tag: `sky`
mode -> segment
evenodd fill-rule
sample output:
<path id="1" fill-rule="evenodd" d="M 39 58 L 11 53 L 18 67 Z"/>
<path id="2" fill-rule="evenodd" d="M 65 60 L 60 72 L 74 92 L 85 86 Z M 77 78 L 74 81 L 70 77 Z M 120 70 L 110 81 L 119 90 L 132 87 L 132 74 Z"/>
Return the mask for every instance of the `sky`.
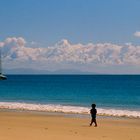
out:
<path id="1" fill-rule="evenodd" d="M 4 57 L 3 64 L 5 68 L 21 68 L 21 62 L 23 63 L 22 68 L 30 67 L 28 68 L 39 69 L 37 68 L 48 70 L 71 69 L 77 69 L 83 71 L 101 73 L 140 73 L 140 15 L 139 10 L 140 4 L 140 0 L 0 0 L 0 45 Z"/>

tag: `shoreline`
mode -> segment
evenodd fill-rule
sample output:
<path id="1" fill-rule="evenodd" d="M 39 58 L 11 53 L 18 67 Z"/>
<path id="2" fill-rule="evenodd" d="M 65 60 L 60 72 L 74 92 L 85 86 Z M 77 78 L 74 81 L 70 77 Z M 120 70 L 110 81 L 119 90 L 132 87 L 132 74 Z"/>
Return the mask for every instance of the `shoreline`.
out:
<path id="1" fill-rule="evenodd" d="M 85 115 L 89 115 L 90 113 L 90 109 L 89 107 L 79 106 L 66 105 L 54 104 L 46 104 L 34 103 L 30 103 L 12 102 L 0 102 L 0 109 L 20 111 L 28 111 L 45 112 L 49 112 L 71 114 L 79 115 L 80 116 Z M 140 110 L 130 110 L 126 109 L 108 108 L 97 108 L 97 112 L 98 116 L 115 117 L 135 118 L 140 119 Z"/>
<path id="2" fill-rule="evenodd" d="M 68 118 L 78 118 L 89 119 L 92 117 L 90 116 L 92 115 L 88 114 L 75 113 L 69 112 L 70 113 L 62 112 L 46 111 L 29 110 L 11 109 L 10 109 L 0 108 L 0 113 L 14 113 L 25 114 L 23 113 L 32 114 L 45 115 L 58 116 L 62 116 Z M 117 116 L 101 115 L 97 114 L 97 119 L 118 119 L 122 120 L 120 119 L 125 120 L 125 119 L 128 120 L 126 119 L 130 120 L 128 119 L 133 120 L 140 120 L 140 118 L 139 117 L 135 117 L 121 116 Z"/>
<path id="3" fill-rule="evenodd" d="M 0 114 L 0 138 L 3 140 L 35 140 L 39 140 L 37 139 L 43 140 L 47 139 L 56 140 L 56 139 L 61 140 L 67 139 L 68 140 L 99 140 L 97 139 L 104 140 L 139 140 L 140 136 L 140 119 L 118 118 L 119 119 L 113 118 L 97 118 L 98 126 L 97 128 L 93 127 L 89 127 L 90 119 L 91 118 L 85 118 L 73 117 L 75 116 L 68 117 L 63 114 L 48 114 L 33 112 L 24 112 L 26 111 L 20 112 L 3 112 L 1 109 Z"/>

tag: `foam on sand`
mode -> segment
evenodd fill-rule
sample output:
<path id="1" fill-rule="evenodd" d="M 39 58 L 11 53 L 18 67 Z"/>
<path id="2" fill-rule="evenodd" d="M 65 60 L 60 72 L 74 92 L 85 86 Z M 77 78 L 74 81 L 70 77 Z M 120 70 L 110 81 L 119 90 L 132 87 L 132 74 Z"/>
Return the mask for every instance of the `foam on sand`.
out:
<path id="1" fill-rule="evenodd" d="M 89 112 L 90 108 L 86 107 L 74 106 L 65 106 L 61 105 L 47 104 L 33 104 L 27 103 L 11 102 L 0 102 L 0 109 L 12 109 L 21 110 L 36 111 L 53 112 L 60 112 L 67 113 L 84 114 L 89 114 Z M 140 118 L 140 111 L 123 110 L 119 109 L 121 110 L 115 109 L 109 109 L 97 108 L 98 110 L 98 115 L 105 116 L 114 116 L 123 117 L 121 116 L 125 117 Z"/>

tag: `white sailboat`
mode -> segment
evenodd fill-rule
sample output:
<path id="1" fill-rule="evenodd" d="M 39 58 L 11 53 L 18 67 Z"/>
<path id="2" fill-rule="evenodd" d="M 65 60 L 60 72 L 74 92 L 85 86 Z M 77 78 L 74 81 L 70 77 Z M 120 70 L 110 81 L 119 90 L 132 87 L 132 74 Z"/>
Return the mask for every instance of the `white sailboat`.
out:
<path id="1" fill-rule="evenodd" d="M 1 49 L 0 52 L 0 80 L 6 80 L 8 78 L 6 76 L 2 74 L 2 62 L 1 53 Z"/>

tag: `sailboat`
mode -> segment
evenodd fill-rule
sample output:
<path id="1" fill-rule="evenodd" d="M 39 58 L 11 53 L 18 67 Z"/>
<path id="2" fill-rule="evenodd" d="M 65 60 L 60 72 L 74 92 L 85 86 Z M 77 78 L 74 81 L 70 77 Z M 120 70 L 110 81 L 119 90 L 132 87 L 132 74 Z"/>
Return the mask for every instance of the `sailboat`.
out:
<path id="1" fill-rule="evenodd" d="M 1 49 L 0 52 L 0 80 L 6 80 L 8 78 L 6 76 L 2 74 L 2 64 L 1 53 Z"/>

